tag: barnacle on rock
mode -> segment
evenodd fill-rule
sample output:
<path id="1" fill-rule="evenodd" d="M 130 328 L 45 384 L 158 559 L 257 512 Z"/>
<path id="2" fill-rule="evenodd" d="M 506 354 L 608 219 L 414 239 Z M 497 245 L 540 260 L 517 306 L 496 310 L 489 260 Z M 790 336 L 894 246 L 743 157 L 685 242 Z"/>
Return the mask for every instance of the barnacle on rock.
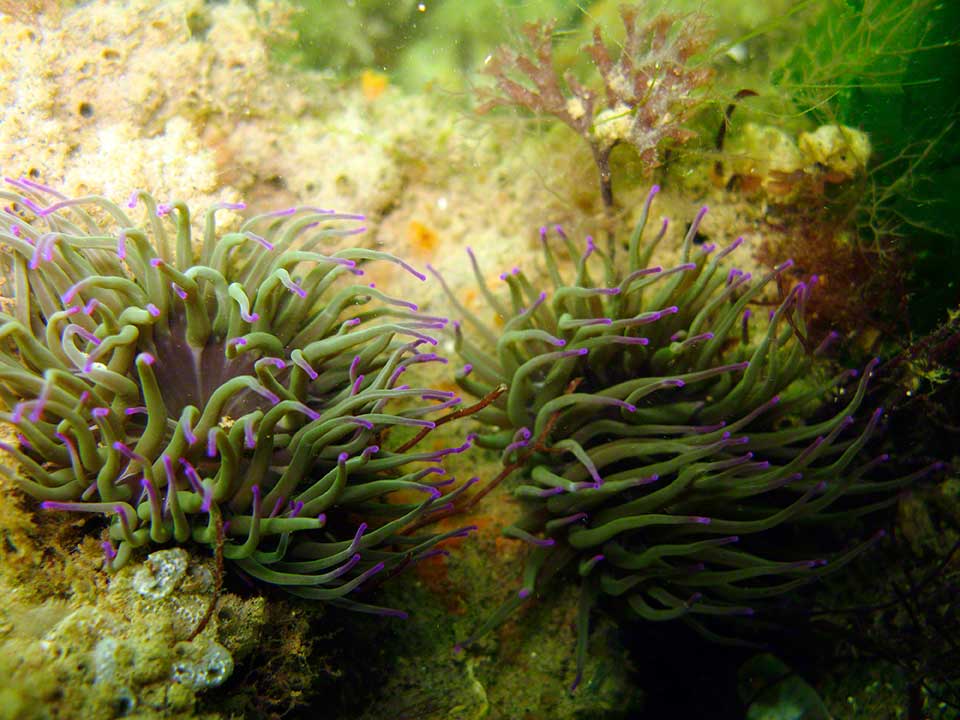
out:
<path id="1" fill-rule="evenodd" d="M 366 261 L 392 262 L 424 280 L 410 265 L 387 253 L 357 248 L 322 254 L 324 243 L 359 232 L 359 217 L 304 206 L 250 217 L 234 233 L 219 230 L 216 212 L 243 206 L 222 203 L 205 212 L 201 242 L 194 246 L 189 209 L 181 202 L 162 204 L 144 192 L 134 192 L 127 205 L 144 209 L 139 223 L 108 199 L 96 196 L 72 199 L 29 180 L 9 180 L 10 189 L 1 191 L 0 237 L 14 288 L 14 309 L 0 314 L 0 419 L 15 426 L 19 443 L 2 445 L 20 469 L 0 465 L 0 471 L 49 510 L 102 513 L 112 517 L 104 548 L 110 568 L 123 566 L 136 548 L 175 542 L 221 546 L 224 557 L 258 580 L 279 585 L 296 594 L 367 611 L 394 612 L 349 600 L 349 593 L 380 573 L 423 556 L 456 530 L 440 535 L 402 533 L 414 520 L 421 526 L 463 488 L 443 496 L 439 486 L 450 485 L 441 458 L 468 448 L 391 452 L 388 431 L 398 428 L 432 429 L 429 413 L 459 403 L 454 393 L 399 384 L 400 376 L 413 364 L 442 360 L 422 347 L 437 344 L 430 333 L 443 327 L 447 319 L 420 314 L 416 305 L 359 282 Z M 398 490 L 423 500 L 390 501 Z"/>

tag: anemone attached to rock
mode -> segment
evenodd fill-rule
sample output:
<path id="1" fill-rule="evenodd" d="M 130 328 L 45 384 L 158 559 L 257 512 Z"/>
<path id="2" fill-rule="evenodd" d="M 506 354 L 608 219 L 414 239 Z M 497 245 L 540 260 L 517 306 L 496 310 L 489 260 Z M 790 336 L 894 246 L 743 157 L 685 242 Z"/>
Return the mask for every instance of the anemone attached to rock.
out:
<path id="1" fill-rule="evenodd" d="M 438 488 L 449 484 L 441 459 L 468 446 L 429 451 L 391 451 L 389 433 L 405 427 L 423 432 L 435 426 L 427 415 L 460 402 L 451 392 L 399 384 L 402 374 L 414 364 L 443 360 L 428 349 L 447 319 L 420 314 L 416 305 L 358 281 L 364 262 L 388 262 L 426 279 L 392 254 L 357 248 L 323 254 L 324 245 L 360 231 L 360 217 L 304 207 L 252 216 L 231 233 L 218 229 L 217 211 L 243 208 L 222 202 L 206 211 L 201 241 L 193 243 L 190 212 L 183 202 L 160 204 L 143 191 L 132 194 L 128 209 L 142 208 L 138 223 L 110 199 L 94 196 L 72 199 L 29 180 L 8 180 L 11 189 L 0 192 L 0 236 L 13 285 L 12 311 L 0 313 L 0 419 L 14 426 L 18 442 L 2 444 L 20 467 L 0 470 L 46 509 L 111 516 L 104 548 L 110 568 L 120 568 L 138 547 L 193 542 L 221 548 L 224 556 L 257 580 L 282 586 L 295 594 L 371 612 L 395 612 L 351 600 L 349 593 L 380 573 L 438 551 L 436 544 L 465 530 L 432 535 L 403 532 L 414 523 L 423 527 L 466 486 L 444 495 Z"/>
<path id="2" fill-rule="evenodd" d="M 467 363 L 456 377 L 463 389 L 482 398 L 503 383 L 510 389 L 476 416 L 491 427 L 477 443 L 500 451 L 504 468 L 494 483 L 517 471 L 523 476 L 513 491 L 526 508 L 520 521 L 504 533 L 532 545 L 520 588 L 465 645 L 499 624 L 530 595 L 544 593 L 557 578 L 578 578 L 582 588 L 578 630 L 578 670 L 583 670 L 590 611 L 601 597 L 618 600 L 637 618 L 652 621 L 680 619 L 715 637 L 714 621 L 752 614 L 763 602 L 843 566 L 870 542 L 830 557 L 802 557 L 778 540 L 786 527 L 850 518 L 890 505 L 897 489 L 924 473 L 879 481 L 871 473 L 887 456 L 863 460 L 862 451 L 882 421 L 882 408 L 857 423 L 876 361 L 871 362 L 853 386 L 854 370 L 824 380 L 817 361 L 832 337 L 817 345 L 807 335 L 804 310 L 811 284 L 798 283 L 771 303 L 768 317 L 750 319 L 791 264 L 788 260 L 759 279 L 729 265 L 740 239 L 724 249 L 694 242 L 705 208 L 687 231 L 676 267 L 648 266 L 655 248 L 666 234 L 667 222 L 645 242 L 646 223 L 657 188 L 648 197 L 624 255 L 614 262 L 589 240 L 582 252 L 557 228 L 575 277 L 566 278 L 546 228 L 541 231 L 543 258 L 552 291 L 540 292 L 518 268 L 501 275 L 511 294 L 506 303 L 487 287 L 472 252 L 470 257 L 482 295 L 505 324 L 495 331 L 444 287 L 472 333 L 454 323 L 456 348 Z"/>

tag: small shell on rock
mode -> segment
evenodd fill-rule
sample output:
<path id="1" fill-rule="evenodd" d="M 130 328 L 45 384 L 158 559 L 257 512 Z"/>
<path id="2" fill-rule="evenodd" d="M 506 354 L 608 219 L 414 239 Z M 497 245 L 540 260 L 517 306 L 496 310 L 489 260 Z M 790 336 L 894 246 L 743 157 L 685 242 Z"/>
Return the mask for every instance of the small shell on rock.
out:
<path id="1" fill-rule="evenodd" d="M 175 659 L 171 671 L 171 677 L 174 681 L 197 690 L 219 686 L 231 675 L 234 667 L 233 659 L 229 651 L 217 642 L 197 638 L 190 642 L 179 642 L 174 648 Z"/>
<path id="2" fill-rule="evenodd" d="M 811 133 L 801 133 L 798 142 L 799 148 L 809 163 L 816 163 L 829 170 L 850 178 L 865 170 L 872 152 L 871 143 L 867 134 L 857 129 L 841 125 L 822 125 Z"/>
<path id="3" fill-rule="evenodd" d="M 182 548 L 172 548 L 157 551 L 150 554 L 142 567 L 136 571 L 132 584 L 134 589 L 142 596 L 154 599 L 159 599 L 167 597 L 181 584 L 187 572 L 189 564 L 189 554 Z"/>

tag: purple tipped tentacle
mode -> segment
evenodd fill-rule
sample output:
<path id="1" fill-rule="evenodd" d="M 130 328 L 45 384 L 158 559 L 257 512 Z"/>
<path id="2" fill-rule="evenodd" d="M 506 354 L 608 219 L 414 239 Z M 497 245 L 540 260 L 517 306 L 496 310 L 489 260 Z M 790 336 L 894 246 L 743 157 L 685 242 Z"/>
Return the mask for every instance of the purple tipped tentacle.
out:
<path id="1" fill-rule="evenodd" d="M 316 380 L 319 376 L 303 355 L 303 354 L 298 348 L 291 353 L 291 362 L 305 372 L 311 381 Z"/>
<path id="2" fill-rule="evenodd" d="M 519 527 L 514 525 L 504 528 L 503 535 L 517 539 L 539 548 L 547 548 L 555 546 L 557 541 L 553 538 L 544 538 L 538 537 Z"/>

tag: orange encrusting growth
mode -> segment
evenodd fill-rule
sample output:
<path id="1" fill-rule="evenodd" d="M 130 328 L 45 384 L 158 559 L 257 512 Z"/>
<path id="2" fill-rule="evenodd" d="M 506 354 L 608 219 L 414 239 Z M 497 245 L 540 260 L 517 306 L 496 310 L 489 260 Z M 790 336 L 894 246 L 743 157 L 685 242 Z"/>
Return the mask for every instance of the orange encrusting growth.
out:
<path id="1" fill-rule="evenodd" d="M 408 225 L 407 232 L 407 239 L 411 248 L 415 254 L 427 257 L 432 257 L 436 250 L 439 244 L 439 238 L 438 233 L 427 225 L 417 220 L 411 220 Z"/>
<path id="2" fill-rule="evenodd" d="M 369 101 L 375 100 L 383 94 L 389 85 L 389 79 L 387 75 L 366 68 L 361 75 L 361 88 L 364 98 Z"/>

